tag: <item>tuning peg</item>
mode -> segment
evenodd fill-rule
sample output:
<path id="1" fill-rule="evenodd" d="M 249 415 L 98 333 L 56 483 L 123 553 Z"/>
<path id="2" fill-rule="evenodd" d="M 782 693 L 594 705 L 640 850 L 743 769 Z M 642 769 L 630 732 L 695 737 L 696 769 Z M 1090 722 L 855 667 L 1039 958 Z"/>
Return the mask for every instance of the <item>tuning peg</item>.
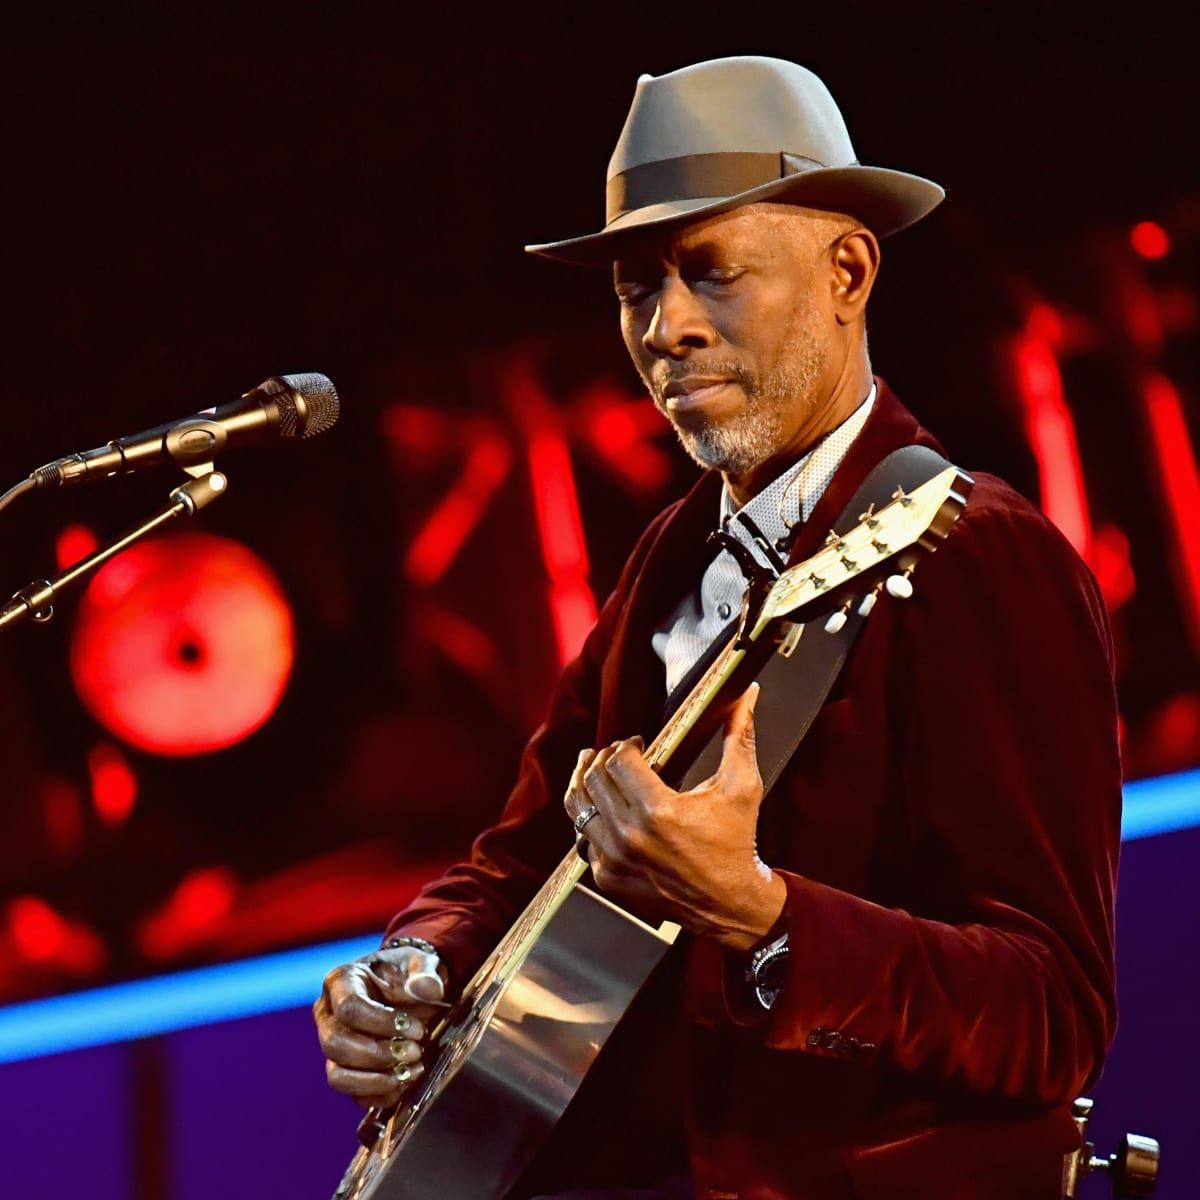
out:
<path id="1" fill-rule="evenodd" d="M 902 486 L 897 486 L 891 497 L 893 501 L 899 502 L 902 506 L 906 507 L 910 506 L 913 502 L 912 498 L 906 494 Z"/>
<path id="2" fill-rule="evenodd" d="M 865 618 L 870 614 L 877 602 L 882 585 L 880 585 L 865 595 L 859 605 L 858 610 L 859 615 Z"/>
<path id="3" fill-rule="evenodd" d="M 824 545 L 827 547 L 832 547 L 839 552 L 845 548 L 845 543 L 835 529 L 830 529 L 825 539 Z"/>
<path id="4" fill-rule="evenodd" d="M 839 609 L 831 613 L 825 622 L 824 631 L 830 634 L 837 634 L 844 628 L 847 622 L 850 609 L 853 603 L 853 597 Z"/>
<path id="5" fill-rule="evenodd" d="M 871 544 L 876 551 L 878 553 L 882 555 L 889 553 L 889 548 L 888 544 L 877 538 L 873 538 Z"/>
<path id="6" fill-rule="evenodd" d="M 879 524 L 878 520 L 874 517 L 875 509 L 875 505 L 873 501 L 864 513 L 859 514 L 859 522 L 865 522 L 868 528 L 873 529 Z"/>
<path id="7" fill-rule="evenodd" d="M 907 599 L 913 595 L 913 586 L 910 579 L 912 567 L 901 573 L 890 575 L 886 580 L 885 586 L 890 596 L 900 599 Z"/>

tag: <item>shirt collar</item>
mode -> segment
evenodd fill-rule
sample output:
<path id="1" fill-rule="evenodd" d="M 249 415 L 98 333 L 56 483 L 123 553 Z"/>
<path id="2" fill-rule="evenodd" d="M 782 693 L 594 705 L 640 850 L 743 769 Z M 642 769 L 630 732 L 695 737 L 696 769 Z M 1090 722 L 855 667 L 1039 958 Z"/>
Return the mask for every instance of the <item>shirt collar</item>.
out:
<path id="1" fill-rule="evenodd" d="M 784 554 L 789 544 L 792 528 L 807 519 L 869 416 L 876 397 L 874 380 L 866 398 L 855 411 L 810 450 L 738 509 L 726 484 L 722 488 L 720 507 L 720 527 L 744 544 L 762 565 L 776 570 L 771 554 L 758 544 L 758 532 L 768 542 L 775 555 Z"/>

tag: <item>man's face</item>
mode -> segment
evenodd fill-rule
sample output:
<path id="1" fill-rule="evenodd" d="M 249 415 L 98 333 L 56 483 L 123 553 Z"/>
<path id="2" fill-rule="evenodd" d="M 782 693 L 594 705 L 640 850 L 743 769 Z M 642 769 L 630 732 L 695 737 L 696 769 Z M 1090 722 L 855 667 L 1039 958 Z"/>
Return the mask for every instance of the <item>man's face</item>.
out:
<path id="1" fill-rule="evenodd" d="M 655 403 L 673 425 L 685 449 L 697 463 L 739 478 L 789 448 L 828 392 L 835 324 L 828 300 L 828 249 L 847 225 L 843 218 L 778 204 L 756 204 L 674 228 L 631 244 L 614 263 L 614 285 L 621 307 L 621 327 L 626 346 Z"/>

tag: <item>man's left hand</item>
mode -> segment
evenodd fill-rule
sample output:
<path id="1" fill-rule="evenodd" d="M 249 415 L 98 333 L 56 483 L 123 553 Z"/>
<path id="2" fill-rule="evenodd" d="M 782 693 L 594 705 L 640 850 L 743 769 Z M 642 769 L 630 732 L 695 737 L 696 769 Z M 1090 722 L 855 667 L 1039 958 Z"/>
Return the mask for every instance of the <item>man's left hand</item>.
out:
<path id="1" fill-rule="evenodd" d="M 713 938 L 729 949 L 745 951 L 762 941 L 780 914 L 786 898 L 786 884 L 759 859 L 755 842 L 763 789 L 755 753 L 753 711 L 759 689 L 754 683 L 736 703 L 726 722 L 721 762 L 714 776 L 687 792 L 675 792 L 660 779 L 644 759 L 641 738 L 581 752 L 563 803 L 572 821 L 594 804 L 598 812 L 582 829 L 595 882 L 603 893 L 640 911 L 671 920 L 697 935 Z"/>

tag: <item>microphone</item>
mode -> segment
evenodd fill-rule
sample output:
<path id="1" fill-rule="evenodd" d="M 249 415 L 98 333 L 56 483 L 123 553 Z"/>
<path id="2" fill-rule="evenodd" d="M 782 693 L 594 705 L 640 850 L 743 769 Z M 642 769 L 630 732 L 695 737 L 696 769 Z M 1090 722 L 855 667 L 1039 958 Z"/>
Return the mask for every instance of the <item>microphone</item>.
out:
<path id="1" fill-rule="evenodd" d="M 228 445 L 250 444 L 278 438 L 310 438 L 332 427 L 339 417 L 340 401 L 331 379 L 320 373 L 303 373 L 272 377 L 233 402 L 126 437 L 116 439 L 99 448 L 63 457 L 37 469 L 29 477 L 34 487 L 43 488 L 92 481 L 172 462 L 186 471 L 207 464 Z"/>

